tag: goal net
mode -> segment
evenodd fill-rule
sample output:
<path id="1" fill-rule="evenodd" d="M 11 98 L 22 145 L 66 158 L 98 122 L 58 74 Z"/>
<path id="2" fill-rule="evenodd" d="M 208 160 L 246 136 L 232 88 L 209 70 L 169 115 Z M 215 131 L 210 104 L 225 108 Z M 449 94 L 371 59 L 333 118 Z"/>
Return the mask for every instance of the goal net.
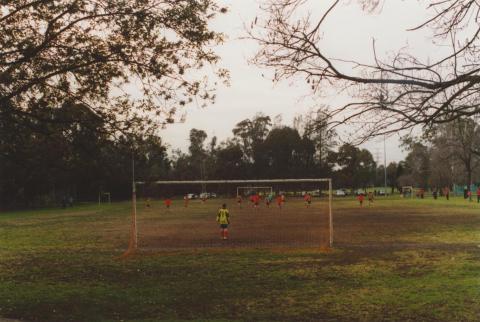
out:
<path id="1" fill-rule="evenodd" d="M 236 196 L 238 196 L 242 197 L 242 198 L 251 196 L 257 194 L 260 196 L 269 196 L 273 194 L 273 187 L 271 186 L 241 186 L 237 187 L 237 192 Z"/>
<path id="2" fill-rule="evenodd" d="M 319 247 L 326 248 L 332 246 L 333 238 L 332 207 L 332 191 L 330 179 L 278 179 L 274 180 L 230 180 L 137 182 L 132 223 L 131 245 L 135 248 L 146 249 L 172 249 L 218 247 Z M 220 227 L 222 218 L 218 218 L 219 210 L 223 207 L 229 211 L 228 227 Z"/>
<path id="3" fill-rule="evenodd" d="M 100 192 L 98 198 L 98 205 L 106 203 L 109 204 L 111 203 L 111 196 L 109 192 Z"/>
<path id="4" fill-rule="evenodd" d="M 414 189 L 412 186 L 404 186 L 401 188 L 402 196 L 403 197 L 407 198 L 411 198 L 413 197 Z"/>

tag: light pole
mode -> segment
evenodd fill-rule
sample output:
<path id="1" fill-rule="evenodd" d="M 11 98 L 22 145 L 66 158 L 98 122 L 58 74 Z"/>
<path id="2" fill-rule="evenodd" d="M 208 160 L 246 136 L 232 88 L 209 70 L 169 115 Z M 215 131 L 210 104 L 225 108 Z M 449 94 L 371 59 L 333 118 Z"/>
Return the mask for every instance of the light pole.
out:
<path id="1" fill-rule="evenodd" d="M 135 170 L 134 147 L 132 147 L 131 155 L 132 177 L 132 202 L 131 225 L 131 230 L 130 235 L 129 246 L 127 250 L 124 254 L 124 256 L 134 252 L 138 248 L 137 225 L 137 212 L 136 193 Z"/>
<path id="2" fill-rule="evenodd" d="M 385 198 L 387 195 L 387 174 L 386 157 L 386 136 L 384 133 L 384 184 Z"/>

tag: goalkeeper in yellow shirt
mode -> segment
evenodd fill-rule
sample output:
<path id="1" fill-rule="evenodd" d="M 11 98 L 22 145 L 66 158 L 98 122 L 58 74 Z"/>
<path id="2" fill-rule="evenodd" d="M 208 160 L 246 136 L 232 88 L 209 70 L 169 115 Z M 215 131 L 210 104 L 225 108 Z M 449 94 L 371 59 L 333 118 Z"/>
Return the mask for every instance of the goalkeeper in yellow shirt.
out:
<path id="1" fill-rule="evenodd" d="M 223 203 L 222 208 L 221 207 L 218 211 L 216 220 L 220 225 L 220 230 L 221 238 L 224 240 L 228 239 L 228 232 L 229 216 L 229 212 L 225 203 L 224 205 Z"/>

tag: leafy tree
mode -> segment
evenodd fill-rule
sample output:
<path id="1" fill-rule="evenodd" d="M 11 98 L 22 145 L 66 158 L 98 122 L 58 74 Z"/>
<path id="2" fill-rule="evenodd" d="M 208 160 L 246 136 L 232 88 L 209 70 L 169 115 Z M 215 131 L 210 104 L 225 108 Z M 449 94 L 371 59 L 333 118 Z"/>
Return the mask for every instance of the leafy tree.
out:
<path id="1" fill-rule="evenodd" d="M 272 125 L 270 117 L 260 113 L 256 115 L 252 120 L 246 119 L 236 124 L 235 128 L 232 131 L 234 135 L 240 142 L 247 162 L 253 163 L 255 161 L 255 157 L 258 152 L 259 145 L 264 141 L 268 134 L 271 126 Z"/>
<path id="2" fill-rule="evenodd" d="M 360 188 L 365 188 L 374 182 L 373 178 L 375 174 L 376 165 L 370 152 L 365 149 L 360 149 L 350 144 L 346 143 L 339 148 L 338 152 L 332 155 L 337 168 L 337 176 L 340 186 L 345 186 L 353 189 Z"/>
<path id="3" fill-rule="evenodd" d="M 310 111 L 304 115 L 297 116 L 294 121 L 294 126 L 302 135 L 305 139 L 313 142 L 316 153 L 316 160 L 318 165 L 324 172 L 331 167 L 328 163 L 329 155 L 337 145 L 337 132 L 329 127 L 330 118 L 328 113 L 328 109 L 324 107 L 319 109 Z"/>
<path id="4" fill-rule="evenodd" d="M 248 179 L 247 172 L 247 165 L 244 160 L 243 152 L 241 146 L 237 143 L 231 140 L 229 140 L 221 145 L 216 152 L 216 159 L 215 178 L 230 179 Z"/>
<path id="5" fill-rule="evenodd" d="M 204 145 L 207 135 L 205 131 L 196 129 L 195 128 L 190 130 L 190 133 L 189 138 L 190 142 L 189 151 L 191 156 L 197 161 L 201 160 L 205 157 L 206 151 Z"/>
<path id="6" fill-rule="evenodd" d="M 448 151 L 448 148 L 440 146 L 435 146 L 431 149 L 430 156 L 430 169 L 429 184 L 433 189 L 437 188 L 438 189 L 447 186 L 452 186 L 455 176 L 453 171 L 455 162 L 453 162 L 452 158 L 448 158 L 450 151 Z M 464 171 L 461 172 L 464 174 Z"/>
<path id="7" fill-rule="evenodd" d="M 395 162 L 390 162 L 392 163 L 389 163 L 386 170 L 387 170 L 387 183 L 391 188 L 391 193 L 393 194 L 395 190 L 395 188 L 399 188 L 398 187 L 399 165 Z"/>
<path id="8" fill-rule="evenodd" d="M 85 107 L 98 117 L 105 121 L 105 131 L 147 132 L 156 128 L 159 123 L 172 123 L 179 108 L 189 103 L 196 97 L 207 102 L 214 99 L 213 90 L 200 72 L 206 64 L 213 66 L 215 72 L 223 79 L 227 76 L 226 71 L 215 67 L 219 59 L 211 48 L 222 41 L 222 35 L 210 30 L 209 25 L 216 13 L 226 11 L 217 6 L 214 0 L 183 0 L 173 1 L 139 0 L 69 0 L 49 1 L 20 0 L 0 2 L 0 104 L 1 116 L 13 114 L 12 120 L 20 123 L 33 118 L 40 126 L 51 122 L 47 112 L 68 105 Z"/>
<path id="9" fill-rule="evenodd" d="M 312 163 L 315 150 L 312 143 L 301 139 L 297 130 L 289 127 L 273 128 L 260 148 L 264 154 L 266 163 L 263 169 L 262 177 L 267 176 L 270 178 L 279 177 L 293 178 L 301 176 L 308 171 L 307 165 Z"/>
<path id="10" fill-rule="evenodd" d="M 457 163 L 464 169 L 464 173 L 465 183 L 469 185 L 473 183 L 473 173 L 480 165 L 480 155 L 478 147 L 480 143 L 480 127 L 473 119 L 465 118 L 461 118 L 446 124 L 437 126 L 429 132 L 430 140 L 433 145 L 433 149 L 438 149 L 442 151 L 438 156 L 440 162 L 452 164 Z"/>
<path id="11" fill-rule="evenodd" d="M 420 142 L 415 141 L 410 139 L 406 139 L 404 144 L 407 146 L 409 152 L 405 160 L 405 164 L 404 173 L 399 179 L 401 185 L 406 186 L 410 186 L 410 185 L 423 188 L 427 188 L 429 179 L 430 171 L 430 151 L 428 147 Z"/>

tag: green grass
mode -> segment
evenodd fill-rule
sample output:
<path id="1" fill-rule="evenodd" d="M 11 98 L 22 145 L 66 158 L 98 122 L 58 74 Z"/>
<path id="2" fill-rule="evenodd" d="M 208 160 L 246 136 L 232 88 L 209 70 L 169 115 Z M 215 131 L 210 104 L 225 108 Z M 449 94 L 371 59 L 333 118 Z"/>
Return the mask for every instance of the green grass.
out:
<path id="1" fill-rule="evenodd" d="M 356 201 L 350 198 L 336 199 L 334 204 L 336 247 L 328 252 L 311 249 L 207 249 L 141 253 L 126 260 L 117 259 L 127 245 L 130 209 L 129 203 L 119 203 L 101 207 L 90 205 L 64 210 L 49 210 L 6 213 L 0 214 L 0 317 L 15 318 L 30 321 L 174 321 L 194 320 L 203 321 L 319 321 L 480 321 L 480 205 L 459 199 L 446 200 L 386 199 L 378 197 L 373 207 L 358 208 Z"/>

